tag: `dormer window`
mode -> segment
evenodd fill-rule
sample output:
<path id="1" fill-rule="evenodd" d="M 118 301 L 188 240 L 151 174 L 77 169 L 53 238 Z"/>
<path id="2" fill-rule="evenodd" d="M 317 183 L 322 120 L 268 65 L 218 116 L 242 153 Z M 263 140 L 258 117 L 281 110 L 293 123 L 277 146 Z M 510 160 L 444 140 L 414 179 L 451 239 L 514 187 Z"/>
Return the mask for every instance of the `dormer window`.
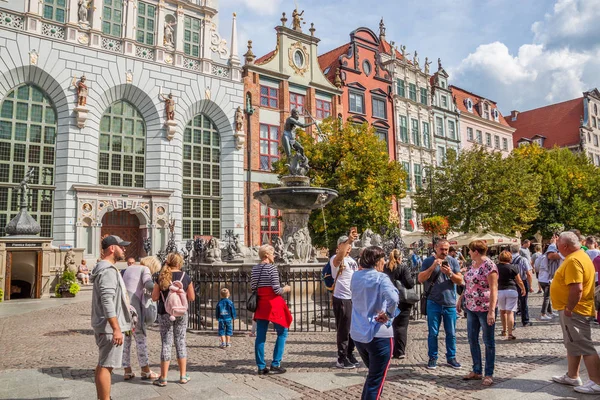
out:
<path id="1" fill-rule="evenodd" d="M 535 139 L 534 140 L 534 144 L 535 142 L 538 146 L 543 147 L 543 138 L 539 138 L 539 137 Z"/>
<path id="2" fill-rule="evenodd" d="M 486 102 L 484 105 L 484 109 L 483 116 L 485 119 L 489 119 L 490 115 L 489 114 L 489 106 Z"/>
<path id="3" fill-rule="evenodd" d="M 499 122 L 499 113 L 497 109 L 494 109 L 493 112 L 493 116 L 495 121 L 498 122 Z"/>
<path id="4" fill-rule="evenodd" d="M 442 81 L 441 83 L 441 87 L 445 89 L 446 88 L 446 84 L 445 81 Z"/>
<path id="5" fill-rule="evenodd" d="M 465 101 L 465 105 L 467 109 L 468 112 L 472 113 L 473 111 L 473 103 L 471 99 L 469 98 L 468 97 Z"/>

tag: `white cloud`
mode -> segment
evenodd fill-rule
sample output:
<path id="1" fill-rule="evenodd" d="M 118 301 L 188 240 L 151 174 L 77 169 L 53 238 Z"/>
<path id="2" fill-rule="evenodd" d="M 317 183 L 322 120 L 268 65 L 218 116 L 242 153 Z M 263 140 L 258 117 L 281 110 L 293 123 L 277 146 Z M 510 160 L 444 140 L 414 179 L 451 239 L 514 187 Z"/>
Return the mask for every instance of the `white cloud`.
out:
<path id="1" fill-rule="evenodd" d="M 221 0 L 221 6 L 232 8 L 244 8 L 254 13 L 261 15 L 274 15 L 279 11 L 282 0 Z"/>
<path id="2" fill-rule="evenodd" d="M 472 53 L 462 60 L 458 66 L 452 69 L 452 78 L 457 80 L 459 86 L 464 83 L 466 89 L 470 89 L 483 96 L 488 96 L 498 102 L 500 109 L 521 108 L 528 109 L 566 100 L 580 96 L 585 91 L 597 84 L 597 66 L 596 62 L 600 47 L 597 39 L 591 40 L 590 32 L 599 28 L 600 23 L 590 21 L 590 15 L 600 22 L 600 0 L 557 0 L 552 14 L 547 14 L 544 19 L 533 24 L 534 43 L 521 45 L 516 55 L 512 55 L 505 44 L 498 42 L 481 45 Z M 590 8 L 591 3 L 599 6 Z M 595 37 L 600 37 L 600 32 Z"/>

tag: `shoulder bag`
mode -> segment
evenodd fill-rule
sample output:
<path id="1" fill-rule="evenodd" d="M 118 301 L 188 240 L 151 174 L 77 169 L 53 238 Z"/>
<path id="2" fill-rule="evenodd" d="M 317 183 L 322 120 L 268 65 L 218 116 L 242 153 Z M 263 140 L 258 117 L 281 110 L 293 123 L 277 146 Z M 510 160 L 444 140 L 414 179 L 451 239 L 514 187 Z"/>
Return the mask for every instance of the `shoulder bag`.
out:
<path id="1" fill-rule="evenodd" d="M 441 267 L 435 275 L 435 277 L 432 275 L 429 280 L 431 283 L 429 287 L 426 291 L 421 294 L 420 303 L 420 309 L 422 317 L 427 315 L 427 301 L 428 297 L 431 292 L 434 285 L 436 284 L 440 274 L 441 274 Z"/>
<path id="2" fill-rule="evenodd" d="M 251 312 L 255 312 L 257 308 L 258 296 L 257 291 L 261 276 L 264 269 L 264 264 L 261 268 L 257 282 L 257 286 L 256 290 L 252 290 L 252 294 L 250 296 L 247 300 L 246 309 Z"/>
<path id="3" fill-rule="evenodd" d="M 152 300 L 151 293 L 150 296 L 144 288 L 143 293 L 142 306 L 144 309 L 144 323 L 147 325 L 153 324 L 156 320 L 158 315 L 157 303 Z M 143 279 L 144 270 L 142 267 L 140 277 L 140 281 Z"/>
<path id="4" fill-rule="evenodd" d="M 399 293 L 399 302 L 408 304 L 412 305 L 416 304 L 419 300 L 419 296 L 416 291 L 415 286 L 410 289 L 406 288 L 399 279 L 395 279 L 395 285 Z M 405 267 L 400 267 L 403 268 Z"/>

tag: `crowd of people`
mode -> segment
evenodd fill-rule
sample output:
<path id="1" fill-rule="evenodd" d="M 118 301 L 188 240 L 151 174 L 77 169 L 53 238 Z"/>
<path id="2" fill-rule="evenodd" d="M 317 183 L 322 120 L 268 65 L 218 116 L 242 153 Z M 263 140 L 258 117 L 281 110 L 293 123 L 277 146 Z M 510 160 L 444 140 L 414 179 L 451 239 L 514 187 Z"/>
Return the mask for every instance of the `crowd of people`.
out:
<path id="1" fill-rule="evenodd" d="M 371 246 L 363 250 L 357 261 L 350 257 L 351 245 L 359 238 L 356 229 L 352 228 L 349 234 L 338 239 L 336 252 L 329 260 L 333 281 L 331 301 L 335 318 L 337 354 L 335 366 L 341 369 L 354 369 L 362 363 L 368 371 L 362 394 L 362 399 L 379 399 L 382 393 L 386 375 L 392 360 L 406 358 L 410 318 L 414 301 L 409 301 L 406 292 L 413 289 L 417 281 L 424 286 L 419 306 L 427 321 L 428 370 L 438 368 L 438 336 L 442 325 L 445 332 L 446 362 L 450 368 L 461 369 L 456 347 L 456 321 L 465 312 L 472 365 L 464 380 L 480 380 L 483 387 L 493 385 L 496 353 L 495 322 L 500 321 L 502 338 L 515 341 L 516 314 L 524 328 L 533 325 L 529 313 L 528 294 L 534 292 L 533 274 L 538 278 L 538 292 L 544 295 L 539 321 L 558 320 L 562 329 L 569 369 L 564 375 L 551 377 L 554 382 L 573 386 L 576 392 L 600 395 L 600 360 L 591 339 L 591 322 L 597 317 L 594 301 L 594 291 L 600 266 L 600 255 L 595 238 L 581 239 L 578 231 L 569 231 L 554 236 L 545 250 L 537 243 L 531 255 L 529 240 L 500 252 L 495 261 L 488 256 L 488 247 L 484 241 L 476 240 L 469 244 L 469 262 L 444 239 L 436 242 L 431 256 L 419 261 L 416 276 L 397 249 L 391 252 L 388 259 L 381 247 Z M 95 376 L 98 399 L 110 399 L 111 372 L 116 368 L 125 367 L 124 380 L 136 378 L 130 363 L 132 343 L 135 339 L 141 378 L 161 387 L 166 386 L 172 346 L 175 345 L 181 385 L 190 381 L 186 361 L 187 303 L 196 299 L 191 277 L 182 271 L 183 257 L 176 253 L 168 254 L 163 267 L 157 257 L 145 257 L 137 264 L 130 259 L 126 269 L 120 272 L 114 264 L 124 259 L 125 249 L 129 244 L 116 236 L 106 236 L 102 242 L 103 256 L 88 277 L 93 286 L 92 321 L 99 358 Z M 253 319 L 256 325 L 255 359 L 258 375 L 286 373 L 282 363 L 292 315 L 283 296 L 291 290 L 290 286 L 281 284 L 273 246 L 265 245 L 259 248 L 260 263 L 251 268 L 251 287 L 257 298 Z M 236 311 L 227 288 L 221 288 L 216 312 L 220 348 L 230 347 Z M 161 340 L 160 373 L 151 372 L 147 348 L 146 325 L 158 321 Z M 272 359 L 268 367 L 264 350 L 269 324 L 273 325 L 277 334 Z M 584 384 L 578 374 L 582 358 L 591 380 Z M 485 348 L 482 354 L 480 334 Z"/>

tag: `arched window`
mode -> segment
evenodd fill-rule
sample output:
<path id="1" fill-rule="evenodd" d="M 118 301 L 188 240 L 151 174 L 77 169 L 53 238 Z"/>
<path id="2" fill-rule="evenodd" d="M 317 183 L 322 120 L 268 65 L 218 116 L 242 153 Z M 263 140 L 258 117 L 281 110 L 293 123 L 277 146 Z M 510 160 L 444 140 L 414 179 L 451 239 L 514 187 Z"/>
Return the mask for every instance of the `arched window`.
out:
<path id="1" fill-rule="evenodd" d="M 143 188 L 144 184 L 145 158 L 145 141 L 146 131 L 144 121 L 138 110 L 128 102 L 120 100 L 112 104 L 103 114 L 100 125 L 100 143 L 98 184 L 102 185 Z"/>
<path id="2" fill-rule="evenodd" d="M 220 135 L 213 122 L 206 116 L 198 114 L 188 123 L 184 131 L 183 150 L 183 239 L 191 239 L 198 235 L 220 237 L 220 201 L 221 197 L 220 178 Z"/>
<path id="3" fill-rule="evenodd" d="M 24 84 L 14 89 L 4 98 L 0 110 L 0 237 L 5 235 L 5 227 L 11 218 L 15 216 L 19 209 L 18 190 L 14 187 L 19 184 L 28 170 L 33 169 L 28 202 L 28 210 L 41 226 L 40 237 L 52 237 L 52 222 L 54 183 L 55 149 L 57 122 L 55 109 L 48 98 L 35 86 Z"/>

